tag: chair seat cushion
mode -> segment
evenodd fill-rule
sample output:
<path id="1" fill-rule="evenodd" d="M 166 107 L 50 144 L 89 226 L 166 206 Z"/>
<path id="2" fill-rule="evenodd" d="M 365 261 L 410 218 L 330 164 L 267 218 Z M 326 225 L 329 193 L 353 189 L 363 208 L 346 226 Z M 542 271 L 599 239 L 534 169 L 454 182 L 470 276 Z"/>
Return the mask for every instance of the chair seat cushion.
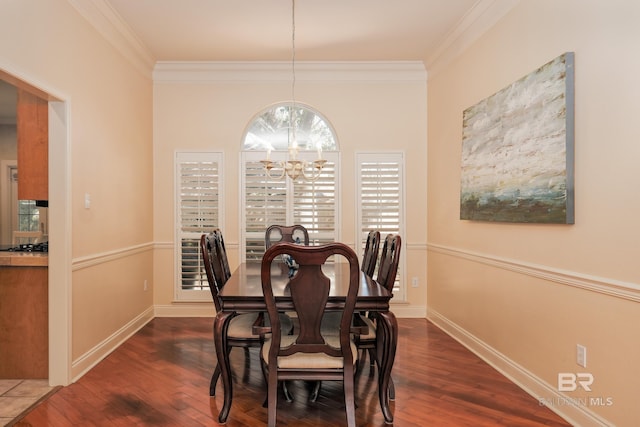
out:
<path id="1" fill-rule="evenodd" d="M 229 324 L 227 335 L 229 338 L 252 339 L 258 339 L 258 337 L 252 333 L 252 327 L 258 316 L 258 313 L 242 313 L 232 318 Z"/>
<path id="2" fill-rule="evenodd" d="M 362 316 L 361 319 L 367 324 L 368 328 L 368 333 L 366 334 L 360 334 L 359 337 L 360 342 L 365 341 L 373 340 L 374 342 L 376 339 L 376 326 L 374 321 L 368 317 L 366 316 Z"/>
<path id="3" fill-rule="evenodd" d="M 278 367 L 285 369 L 306 369 L 310 368 L 323 369 L 339 369 L 343 368 L 343 358 L 329 356 L 323 353 L 298 353 L 288 356 L 278 357 Z M 262 357 L 268 364 L 268 356 L 272 341 L 269 335 L 265 340 L 262 349 Z M 285 347 L 295 342 L 297 335 L 282 335 L 281 340 L 281 346 Z M 327 343 L 335 347 L 340 347 L 339 335 L 324 336 Z M 355 344 L 351 338 L 350 343 L 354 366 L 357 361 L 357 349 Z"/>
<path id="4" fill-rule="evenodd" d="M 250 339 L 259 340 L 258 336 L 253 334 L 252 328 L 258 316 L 258 313 L 241 313 L 234 317 L 229 324 L 227 335 L 229 338 L 242 339 Z M 293 327 L 293 323 L 290 317 L 284 313 L 280 315 L 281 327 L 283 331 L 291 331 Z M 268 324 L 268 316 L 265 315 L 265 320 Z"/>

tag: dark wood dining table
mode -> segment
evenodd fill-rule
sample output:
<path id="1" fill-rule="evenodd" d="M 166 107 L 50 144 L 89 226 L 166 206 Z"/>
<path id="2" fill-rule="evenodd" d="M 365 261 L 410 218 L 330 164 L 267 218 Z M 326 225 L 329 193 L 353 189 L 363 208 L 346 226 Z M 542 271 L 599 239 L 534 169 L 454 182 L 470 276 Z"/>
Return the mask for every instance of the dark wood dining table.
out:
<path id="1" fill-rule="evenodd" d="M 219 414 L 219 423 L 225 423 L 229 414 L 232 402 L 233 394 L 229 355 L 224 338 L 224 332 L 235 314 L 241 312 L 266 312 L 266 304 L 263 295 L 260 272 L 261 262 L 241 263 L 228 280 L 219 294 L 222 308 L 214 320 L 214 338 L 218 363 L 221 369 L 221 376 L 224 392 L 224 402 Z M 387 423 L 393 423 L 393 415 L 389 406 L 389 388 L 390 376 L 396 352 L 398 329 L 396 318 L 389 309 L 389 302 L 393 295 L 387 289 L 380 285 L 372 278 L 361 272 L 359 289 L 355 311 L 374 311 L 379 314 L 376 332 L 379 355 L 378 393 L 382 413 Z M 331 288 L 326 310 L 339 311 L 344 306 L 349 278 L 348 263 L 328 263 L 323 266 L 323 271 L 331 280 Z M 276 304 L 281 311 L 285 312 L 294 309 L 291 295 L 287 292 L 288 270 L 278 263 L 274 263 L 272 271 L 272 282 Z"/>

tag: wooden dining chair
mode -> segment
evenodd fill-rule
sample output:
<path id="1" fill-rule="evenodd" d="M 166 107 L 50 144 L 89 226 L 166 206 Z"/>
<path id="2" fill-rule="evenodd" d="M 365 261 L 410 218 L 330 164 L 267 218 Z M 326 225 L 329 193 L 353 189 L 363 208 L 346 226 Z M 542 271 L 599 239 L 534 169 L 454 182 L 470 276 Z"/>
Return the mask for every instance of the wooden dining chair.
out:
<path id="1" fill-rule="evenodd" d="M 212 232 L 201 236 L 200 245 L 204 268 L 217 314 L 221 311 L 221 304 L 218 294 L 223 288 L 231 274 L 229 270 L 225 246 L 221 231 L 217 229 Z M 244 348 L 245 357 L 249 358 L 249 347 L 261 347 L 261 338 L 253 333 L 253 327 L 263 322 L 264 313 L 237 313 L 230 321 L 226 334 L 227 351 L 231 351 L 234 346 Z M 220 367 L 216 364 L 210 383 L 210 396 L 215 396 L 216 385 L 221 372 Z M 292 332 L 293 324 L 289 316 L 283 315 L 281 321 L 285 329 Z"/>
<path id="2" fill-rule="evenodd" d="M 361 266 L 361 270 L 366 274 L 371 277 L 373 277 L 378 258 L 380 242 L 380 235 L 379 231 L 375 230 L 371 230 L 368 234 L 363 255 L 363 258 Z"/>
<path id="3" fill-rule="evenodd" d="M 217 252 L 222 268 L 222 272 L 224 279 L 224 284 L 228 280 L 231 275 L 227 254 L 226 248 L 223 235 L 220 229 L 215 229 L 213 232 L 214 237 L 218 251 Z"/>
<path id="4" fill-rule="evenodd" d="M 264 339 L 261 354 L 262 365 L 268 385 L 267 403 L 268 409 L 268 426 L 276 426 L 277 386 L 280 381 L 299 379 L 313 381 L 334 380 L 343 382 L 347 421 L 350 427 L 355 427 L 355 401 L 354 380 L 357 351 L 352 335 L 351 325 L 359 286 L 360 274 L 357 254 L 349 247 L 341 243 L 332 243 L 316 246 L 305 246 L 288 243 L 280 243 L 272 246 L 267 250 L 262 260 L 261 271 L 262 286 L 271 327 L 258 328 L 257 332 L 270 335 Z M 322 272 L 322 266 L 330 256 L 345 258 L 349 264 L 349 284 L 344 307 L 341 312 L 340 332 L 336 335 L 323 336 L 321 332 L 321 321 L 325 312 L 332 281 Z M 293 335 L 284 335 L 279 320 L 278 312 L 272 286 L 272 261 L 284 253 L 296 259 L 299 268 L 295 275 L 289 279 L 287 286 L 294 303 L 294 307 L 300 326 Z"/>
<path id="5" fill-rule="evenodd" d="M 396 234 L 388 234 L 385 239 L 380 255 L 380 259 L 376 281 L 392 293 L 396 278 L 401 250 L 402 242 L 400 235 Z M 360 318 L 361 320 L 368 325 L 368 333 L 364 334 L 360 334 L 355 337 L 356 344 L 359 350 L 364 350 L 369 353 L 371 365 L 378 364 L 380 349 L 377 349 L 376 322 L 376 312 L 370 312 L 368 316 Z M 395 388 L 392 379 L 390 379 L 389 394 L 392 401 L 395 397 Z"/>
<path id="6" fill-rule="evenodd" d="M 361 271 L 371 277 L 373 277 L 378 258 L 380 239 L 380 233 L 376 230 L 372 230 L 368 233 L 361 265 Z M 324 333 L 331 333 L 338 330 L 338 326 L 340 321 L 338 313 L 329 312 L 324 315 L 322 328 Z M 360 312 L 361 315 L 365 316 L 366 312 Z"/>
<path id="7" fill-rule="evenodd" d="M 276 243 L 282 242 L 301 243 L 308 247 L 310 241 L 308 231 L 304 226 L 297 224 L 289 226 L 277 225 L 272 225 L 267 228 L 265 234 L 265 249 L 267 249 Z"/>

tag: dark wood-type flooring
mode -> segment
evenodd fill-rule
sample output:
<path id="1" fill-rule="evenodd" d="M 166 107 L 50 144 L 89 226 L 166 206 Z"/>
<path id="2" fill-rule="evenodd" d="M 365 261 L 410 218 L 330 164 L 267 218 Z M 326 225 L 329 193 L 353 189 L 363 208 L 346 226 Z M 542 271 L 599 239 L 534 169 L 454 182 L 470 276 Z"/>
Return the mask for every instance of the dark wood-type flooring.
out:
<path id="1" fill-rule="evenodd" d="M 223 394 L 220 381 L 215 399 L 208 396 L 209 381 L 214 363 L 211 318 L 156 318 L 148 324 L 74 384 L 64 387 L 34 408 L 14 425 L 24 427 L 73 426 L 215 426 Z M 399 346 L 392 375 L 396 386 L 396 401 L 391 403 L 395 415 L 394 426 L 570 426 L 566 422 L 425 319 L 399 319 Z M 307 401 L 311 385 L 297 381 L 290 386 L 296 400 L 289 404 L 280 396 L 278 406 L 278 426 L 329 426 L 346 425 L 340 382 L 324 382 L 320 398 L 314 403 Z M 259 365 L 257 349 L 252 349 L 248 364 L 242 349 L 234 349 L 231 355 L 234 374 L 234 402 L 226 425 L 230 427 L 266 425 L 268 411 L 262 406 L 266 389 Z M 357 405 L 356 413 L 358 426 L 385 426 L 377 398 L 375 374 L 370 372 L 367 359 L 358 378 L 356 391 Z"/>

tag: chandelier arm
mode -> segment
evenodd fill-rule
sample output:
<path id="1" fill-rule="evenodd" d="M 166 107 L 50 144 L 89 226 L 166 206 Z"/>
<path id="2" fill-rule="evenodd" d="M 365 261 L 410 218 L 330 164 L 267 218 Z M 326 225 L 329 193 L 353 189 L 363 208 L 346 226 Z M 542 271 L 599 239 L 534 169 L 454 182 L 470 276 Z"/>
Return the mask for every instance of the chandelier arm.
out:
<path id="1" fill-rule="evenodd" d="M 277 169 L 273 167 L 273 162 L 269 168 L 265 167 L 265 172 L 269 179 L 279 181 L 277 180 L 282 180 L 285 176 L 286 172 L 286 168 L 285 167 L 284 162 L 281 161 L 277 162 L 277 163 L 279 167 L 282 171 L 280 175 L 278 176 L 273 176 L 272 174 L 272 170 Z"/>
<path id="2" fill-rule="evenodd" d="M 322 172 L 323 164 L 319 164 L 315 162 L 305 162 L 302 169 L 302 174 L 305 180 L 312 182 L 316 181 L 320 176 Z M 307 173 L 307 166 L 311 166 L 309 175 Z"/>

